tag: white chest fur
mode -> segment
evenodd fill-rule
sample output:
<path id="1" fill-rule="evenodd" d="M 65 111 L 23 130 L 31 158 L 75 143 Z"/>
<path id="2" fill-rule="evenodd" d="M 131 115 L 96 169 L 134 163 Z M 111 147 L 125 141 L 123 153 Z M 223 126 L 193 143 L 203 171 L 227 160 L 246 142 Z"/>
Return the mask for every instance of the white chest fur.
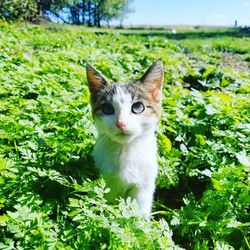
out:
<path id="1" fill-rule="evenodd" d="M 155 181 L 157 174 L 157 152 L 156 139 L 153 131 L 152 133 L 136 139 L 129 143 L 125 144 L 118 143 L 111 141 L 109 137 L 101 135 L 98 139 L 94 149 L 94 158 L 96 167 L 98 168 L 105 179 L 110 190 L 106 198 L 113 203 L 118 197 L 126 198 L 129 196 L 134 199 L 136 199 L 140 209 L 143 214 L 150 214 L 154 190 L 155 188 Z"/>

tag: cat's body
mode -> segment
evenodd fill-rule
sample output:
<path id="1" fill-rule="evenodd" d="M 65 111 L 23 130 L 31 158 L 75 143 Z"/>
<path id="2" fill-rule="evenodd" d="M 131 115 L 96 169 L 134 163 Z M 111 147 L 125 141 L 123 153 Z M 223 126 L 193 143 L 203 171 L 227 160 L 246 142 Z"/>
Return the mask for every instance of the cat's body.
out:
<path id="1" fill-rule="evenodd" d="M 115 143 L 105 136 L 100 136 L 97 140 L 94 150 L 94 155 L 96 167 L 98 168 L 103 175 L 110 190 L 106 197 L 109 201 L 114 202 L 116 198 L 120 197 L 125 198 L 130 197 L 137 200 L 140 210 L 144 214 L 149 214 L 151 210 L 152 200 L 155 187 L 155 179 L 157 175 L 157 165 L 156 152 L 157 154 L 155 137 L 151 135 L 147 135 L 142 139 L 136 140 L 128 144 L 123 144 Z"/>
<path id="2" fill-rule="evenodd" d="M 157 147 L 155 133 L 161 110 L 161 92 L 163 80 L 163 69 L 161 61 L 157 60 L 149 69 L 141 79 L 137 83 L 123 84 L 109 84 L 102 75 L 89 65 L 87 67 L 87 73 L 91 95 L 91 100 L 95 124 L 98 131 L 98 137 L 94 149 L 94 156 L 95 166 L 98 168 L 105 179 L 110 191 L 106 197 L 108 201 L 113 202 L 120 197 L 125 198 L 130 197 L 137 201 L 141 214 L 145 215 L 149 215 L 151 211 L 156 175 L 157 177 Z"/>

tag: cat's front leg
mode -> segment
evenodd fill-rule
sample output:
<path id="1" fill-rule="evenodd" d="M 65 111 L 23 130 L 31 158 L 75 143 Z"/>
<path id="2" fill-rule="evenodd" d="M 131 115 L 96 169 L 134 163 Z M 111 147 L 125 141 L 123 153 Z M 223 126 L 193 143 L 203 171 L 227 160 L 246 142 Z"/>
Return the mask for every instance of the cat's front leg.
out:
<path id="1" fill-rule="evenodd" d="M 155 186 L 153 185 L 151 186 L 140 188 L 135 188 L 132 190 L 131 191 L 129 195 L 132 199 L 135 199 L 138 205 L 139 211 L 139 212 L 142 216 L 146 216 L 146 217 L 150 216 L 151 210 L 152 209 L 153 197 Z"/>

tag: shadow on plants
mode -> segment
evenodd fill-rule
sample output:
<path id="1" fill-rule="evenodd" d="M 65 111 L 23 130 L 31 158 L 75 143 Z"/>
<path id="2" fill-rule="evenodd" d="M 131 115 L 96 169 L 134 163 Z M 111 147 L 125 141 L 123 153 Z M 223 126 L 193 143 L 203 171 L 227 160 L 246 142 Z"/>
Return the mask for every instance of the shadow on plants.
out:
<path id="1" fill-rule="evenodd" d="M 56 169 L 58 176 L 51 176 L 38 177 L 37 181 L 33 183 L 33 188 L 42 198 L 43 202 L 49 205 L 53 211 L 52 216 L 56 218 L 57 214 L 58 207 L 63 207 L 67 206 L 69 196 L 70 197 L 78 196 L 82 196 L 86 193 L 80 188 L 78 189 L 78 184 L 81 188 L 81 186 L 85 180 L 94 180 L 98 178 L 98 174 L 93 165 L 93 162 L 91 156 L 86 156 L 88 157 L 77 159 L 79 160 L 69 162 L 68 164 L 62 166 L 58 166 L 50 167 L 50 170 L 54 171 Z M 76 183 L 71 181 L 72 180 L 76 181 Z"/>
<path id="2" fill-rule="evenodd" d="M 174 211 L 179 210 L 186 206 L 184 199 L 191 195 L 194 199 L 198 201 L 202 198 L 203 194 L 207 189 L 210 184 L 210 178 L 193 177 L 189 177 L 181 176 L 180 179 L 179 185 L 168 189 L 163 189 L 157 188 L 155 195 L 155 200 L 158 200 L 157 204 L 165 204 L 163 209 L 168 208 L 166 211 L 169 212 L 164 217 L 170 224 L 172 219 L 173 219 Z M 180 227 L 177 226 L 172 227 L 173 234 L 173 238 L 174 242 L 185 249 L 192 249 L 196 242 L 192 242 L 192 238 L 187 240 L 187 237 L 183 235 Z M 205 238 L 203 239 L 210 238 L 210 233 L 204 231 L 203 233 L 208 235 L 203 237 Z M 155 217 L 158 221 L 162 215 L 156 215 Z M 213 245 L 211 240 L 211 242 L 206 242 L 207 245 Z M 160 205 L 159 206 L 158 210 L 162 210 Z"/>
<path id="3" fill-rule="evenodd" d="M 188 194 L 192 193 L 196 199 L 197 200 L 198 200 L 202 197 L 203 193 L 207 188 L 210 183 L 210 179 L 209 178 L 193 177 L 188 177 L 180 176 L 180 180 L 178 186 L 173 187 L 169 189 L 157 188 L 155 195 L 156 200 L 160 201 L 160 203 L 172 209 L 178 209 L 184 205 L 183 197 L 184 199 Z"/>

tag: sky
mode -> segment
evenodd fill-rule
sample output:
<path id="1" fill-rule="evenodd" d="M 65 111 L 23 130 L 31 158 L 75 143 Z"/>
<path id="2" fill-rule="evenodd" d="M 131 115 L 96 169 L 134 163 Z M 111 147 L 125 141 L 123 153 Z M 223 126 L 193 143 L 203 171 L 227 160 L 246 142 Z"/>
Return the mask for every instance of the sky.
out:
<path id="1" fill-rule="evenodd" d="M 237 20 L 238 25 L 241 26 L 250 25 L 250 0 L 134 0 L 131 6 L 134 9 L 134 13 L 130 13 L 124 20 L 122 24 L 131 26 L 144 25 L 160 26 L 165 25 L 205 25 L 228 26 L 234 26 L 235 20 Z"/>

